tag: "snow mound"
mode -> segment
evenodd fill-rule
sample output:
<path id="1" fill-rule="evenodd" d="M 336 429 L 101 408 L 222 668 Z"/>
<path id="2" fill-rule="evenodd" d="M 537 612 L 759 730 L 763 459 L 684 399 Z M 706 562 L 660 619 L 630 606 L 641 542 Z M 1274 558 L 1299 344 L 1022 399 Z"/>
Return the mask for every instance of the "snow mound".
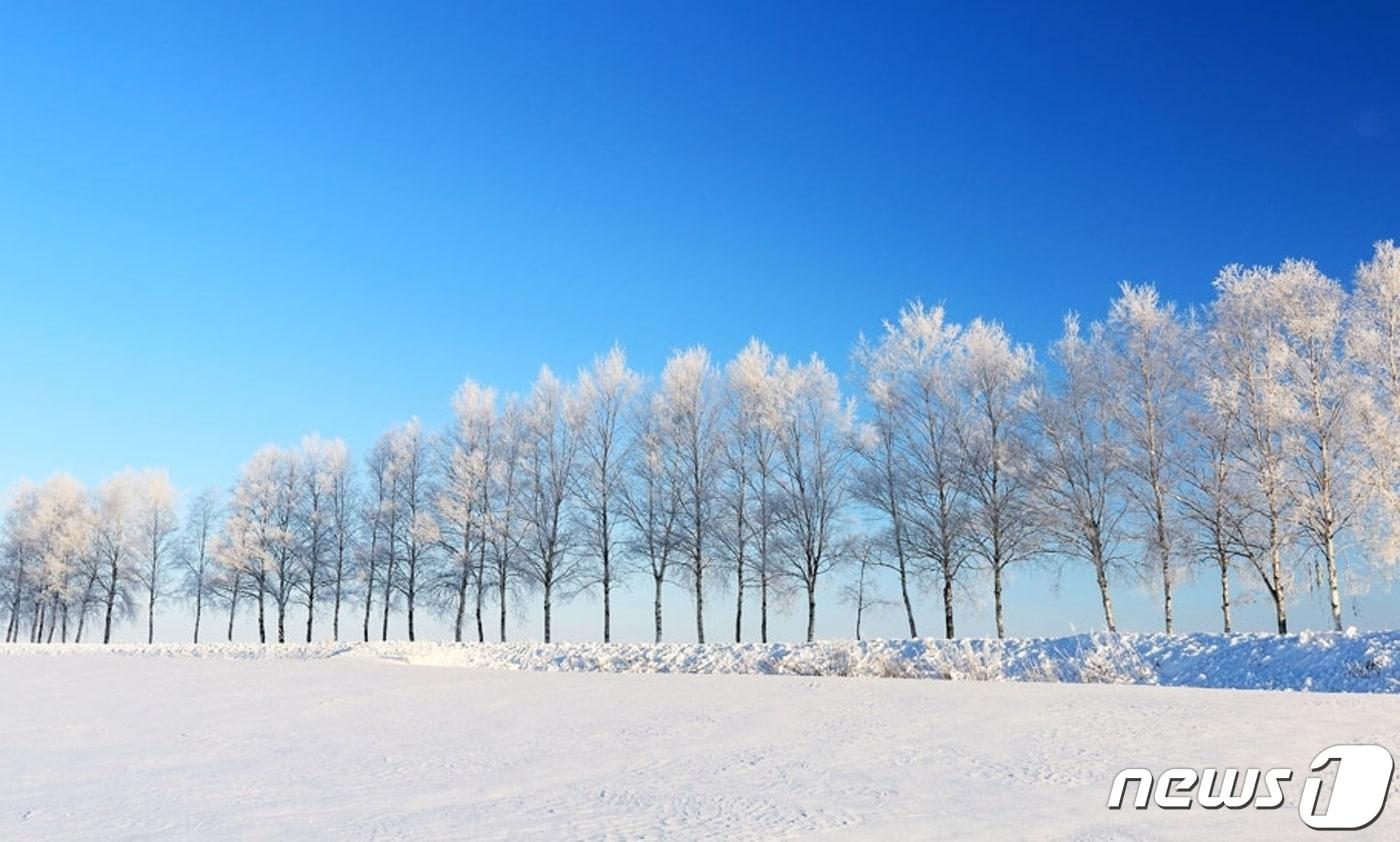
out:
<path id="1" fill-rule="evenodd" d="M 1103 683 L 1332 692 L 1400 693 L 1400 631 L 1360 633 L 1351 628 L 1345 632 L 1306 632 L 1295 635 L 1247 634 L 1094 634 L 1055 638 L 941 640 L 937 639 L 718 644 L 556 643 L 464 643 L 418 642 L 277 644 L 56 644 L 0 644 L 0 654 L 101 654 L 151 657 L 312 660 L 351 657 L 439 667 L 626 673 L 757 674 L 962 680 Z"/>

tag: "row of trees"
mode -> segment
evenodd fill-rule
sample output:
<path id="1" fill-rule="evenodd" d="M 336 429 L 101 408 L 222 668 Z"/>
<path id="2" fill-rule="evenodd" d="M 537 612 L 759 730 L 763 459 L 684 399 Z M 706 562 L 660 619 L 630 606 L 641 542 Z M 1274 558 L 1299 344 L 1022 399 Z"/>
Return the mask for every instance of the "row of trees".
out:
<path id="1" fill-rule="evenodd" d="M 733 595 L 735 641 L 754 602 L 763 641 L 776 601 L 805 597 L 808 640 L 815 634 L 819 587 L 838 571 L 857 616 L 882 601 L 872 583 L 888 580 L 912 637 L 919 634 L 915 608 L 928 593 L 941 599 L 945 635 L 955 636 L 955 606 L 977 582 L 989 582 L 997 633 L 1004 636 L 1003 586 L 1010 567 L 1030 562 L 1085 565 L 1094 575 L 1107 629 L 1115 631 L 1114 582 L 1146 583 L 1160 594 L 1164 629 L 1174 630 L 1174 594 L 1182 579 L 1200 568 L 1218 574 L 1222 625 L 1231 630 L 1232 586 L 1243 580 L 1270 597 L 1280 634 L 1300 584 L 1326 595 L 1334 627 L 1341 629 L 1344 596 L 1390 568 L 1400 532 L 1400 250 L 1387 241 L 1358 269 L 1350 293 L 1307 261 L 1221 271 L 1209 307 L 1180 311 L 1149 286 L 1123 285 L 1104 319 L 1085 326 L 1069 315 L 1045 365 L 994 321 L 952 324 L 941 308 L 913 304 L 854 349 L 850 398 L 820 358 L 794 363 L 755 340 L 721 367 L 699 346 L 674 353 L 654 383 L 632 370 L 617 347 L 566 383 L 545 367 L 528 394 L 505 396 L 470 380 L 456 392 L 450 428 L 433 434 L 414 420 L 384 432 L 357 467 L 344 441 L 308 436 L 295 449 L 265 446 L 246 463 L 230 493 L 197 495 L 177 522 L 176 495 L 164 472 L 123 472 L 90 493 L 67 475 L 17 487 L 4 516 L 3 590 L 7 640 L 81 640 L 90 620 L 110 639 L 112 623 L 144 604 L 149 640 L 158 604 L 175 593 L 190 601 L 196 642 L 208 612 L 217 610 L 230 640 L 239 612 L 255 613 L 260 640 L 288 640 L 289 607 L 306 616 L 305 640 L 328 622 L 331 637 L 388 638 L 390 617 L 401 613 L 414 640 L 424 609 L 452 620 L 455 638 L 486 640 L 493 610 L 504 641 L 509 606 L 536 600 L 548 642 L 555 606 L 586 591 L 601 597 L 601 637 L 610 640 L 616 590 L 636 580 L 650 581 L 658 642 L 666 584 L 687 590 L 702 643 L 708 596 Z"/>

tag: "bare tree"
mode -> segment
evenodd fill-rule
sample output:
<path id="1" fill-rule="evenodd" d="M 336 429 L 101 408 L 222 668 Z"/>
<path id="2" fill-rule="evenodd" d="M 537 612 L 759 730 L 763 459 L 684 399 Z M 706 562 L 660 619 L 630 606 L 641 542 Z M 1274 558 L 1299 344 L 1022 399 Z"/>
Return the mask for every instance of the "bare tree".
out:
<path id="1" fill-rule="evenodd" d="M 298 452 L 292 456 L 299 462 L 296 479 L 293 532 L 299 565 L 296 587 L 302 598 L 307 613 L 306 642 L 314 639 L 314 622 L 316 607 L 323 594 L 324 579 L 331 574 L 335 490 L 338 477 L 348 463 L 348 449 L 341 439 L 323 439 L 318 433 L 303 437 Z"/>
<path id="2" fill-rule="evenodd" d="M 578 457 L 580 421 L 576 403 L 569 389 L 545 366 L 535 382 L 525 411 L 530 434 L 529 447 L 525 456 L 527 491 L 524 522 L 528 533 L 529 551 L 521 555 L 522 571 L 531 585 L 540 589 L 543 600 L 543 633 L 545 642 L 550 642 L 553 601 L 560 589 L 574 585 L 580 573 L 580 558 L 572 553 L 576 540 L 566 507 L 570 500 Z"/>
<path id="3" fill-rule="evenodd" d="M 596 357 L 590 369 L 579 372 L 576 393 L 580 428 L 578 435 L 580 463 L 577 473 L 577 498 L 584 517 L 586 540 L 596 558 L 597 568 L 586 572 L 587 585 L 600 587 L 603 600 L 603 641 L 611 641 L 612 592 L 619 569 L 614 563 L 615 533 L 618 517 L 618 499 L 632 442 L 625 425 L 630 409 L 641 387 L 641 376 L 627 367 L 626 355 L 615 345 L 606 355 Z"/>
<path id="4" fill-rule="evenodd" d="M 381 572 L 380 560 L 384 547 L 393 545 L 391 524 L 396 522 L 394 491 L 394 464 L 390 435 L 382 434 L 365 459 L 371 487 L 360 514 L 370 536 L 360 565 L 364 586 L 365 609 L 363 620 L 363 641 L 369 642 L 371 619 L 373 615 L 376 578 Z M 390 590 L 387 584 L 384 589 L 386 600 L 384 638 L 387 639 L 387 607 Z"/>
<path id="5" fill-rule="evenodd" d="M 486 584 L 486 567 L 491 484 L 490 477 L 493 466 L 493 436 L 496 408 L 496 391 L 467 380 L 452 398 L 455 422 L 443 445 L 441 483 L 437 490 L 435 509 L 438 517 L 439 542 L 449 561 L 437 588 L 446 594 L 454 619 L 454 640 L 461 642 L 469 597 L 473 601 L 478 641 L 484 641 L 483 600 Z"/>
<path id="6" fill-rule="evenodd" d="M 495 570 L 494 583 L 497 590 L 499 615 L 499 638 L 502 643 L 507 639 L 508 598 L 525 552 L 523 541 L 526 534 L 526 514 L 528 510 L 528 490 L 526 457 L 531 453 L 532 439 L 527 409 L 520 399 L 513 395 L 505 400 L 500 419 L 500 432 L 494 443 L 497 450 L 489 476 L 490 484 L 487 519 L 488 539 Z"/>
<path id="7" fill-rule="evenodd" d="M 957 432 L 960 442 L 961 478 L 971 509 L 968 535 L 972 552 L 992 572 L 995 621 L 998 637 L 1005 637 L 1002 597 L 1004 573 L 1011 565 L 1031 557 L 1039 549 L 1038 529 L 1034 517 L 1034 479 L 1028 415 L 1036 367 L 1034 354 L 1028 346 L 1014 345 L 1001 325 L 977 319 L 968 326 L 958 342 L 957 377 L 960 399 L 966 409 Z"/>
<path id="8" fill-rule="evenodd" d="M 1212 321 L 1206 337 L 1210 352 L 1220 363 L 1218 371 L 1207 375 L 1206 391 L 1212 406 L 1223 413 L 1226 407 L 1238 418 L 1237 437 L 1233 445 L 1233 458 L 1252 487 L 1246 500 L 1263 521 L 1263 553 L 1252 561 L 1274 604 L 1278 634 L 1287 633 L 1287 598 L 1292 579 L 1284 566 L 1284 554 L 1294 516 L 1294 495 L 1289 486 L 1290 423 L 1293 407 L 1286 382 L 1286 358 L 1281 352 L 1283 328 L 1273 270 L 1262 267 L 1246 269 L 1237 265 L 1225 268 L 1215 279 L 1216 298 L 1212 306 Z"/>
<path id="9" fill-rule="evenodd" d="M 1145 519 L 1143 547 L 1152 560 L 1143 567 L 1161 576 L 1165 633 L 1173 632 L 1173 586 L 1176 562 L 1171 519 L 1182 467 L 1182 447 L 1189 382 L 1187 342 L 1192 335 L 1171 303 L 1161 303 L 1154 286 L 1122 283 L 1119 296 L 1111 302 L 1104 335 L 1119 424 L 1125 440 L 1123 465 L 1130 480 L 1126 485 L 1134 510 Z"/>
<path id="10" fill-rule="evenodd" d="M 760 641 L 767 642 L 770 593 L 778 567 L 773 558 L 777 487 L 775 475 L 782 422 L 783 399 L 775 368 L 777 359 L 765 344 L 753 338 L 727 366 L 725 374 L 731 406 L 726 414 L 725 461 L 727 472 L 721 496 L 733 536 L 727 541 L 734 562 L 736 587 L 735 642 L 741 642 L 745 585 L 750 576 L 757 577 L 760 601 Z M 756 557 L 749 561 L 745 554 L 751 543 Z"/>
<path id="11" fill-rule="evenodd" d="M 123 471 L 104 482 L 97 492 L 97 525 L 95 533 L 96 552 L 103 567 L 101 591 L 105 608 L 104 618 L 103 643 L 110 643 L 114 619 L 130 613 L 133 605 L 131 586 L 136 580 L 135 568 L 139 551 L 136 547 L 140 528 L 140 477 L 135 471 Z"/>
<path id="12" fill-rule="evenodd" d="M 210 592 L 216 564 L 214 553 L 216 544 L 216 536 L 222 505 L 219 495 L 214 490 L 205 490 L 192 499 L 185 518 L 184 537 L 179 550 L 179 560 L 183 581 L 183 590 L 193 601 L 194 614 L 193 629 L 193 642 L 198 644 L 205 604 Z"/>
<path id="13" fill-rule="evenodd" d="M 356 512 L 358 501 L 354 482 L 353 467 L 348 448 L 342 440 L 335 438 L 325 451 L 321 469 L 327 481 L 329 500 L 328 516 L 334 557 L 332 571 L 332 635 L 334 640 L 340 640 L 339 622 L 357 543 L 357 522 Z"/>
<path id="14" fill-rule="evenodd" d="M 869 611 L 895 606 L 896 602 L 881 595 L 876 580 L 876 573 L 882 565 L 876 543 L 868 536 L 859 536 L 850 542 L 849 552 L 852 558 L 856 573 L 855 578 L 844 585 L 842 591 L 843 600 L 852 607 L 855 614 L 854 634 L 857 641 L 863 640 L 862 626 L 865 616 Z"/>
<path id="15" fill-rule="evenodd" d="M 666 448 L 673 442 L 663 433 L 658 415 L 661 410 L 659 398 L 641 403 L 634 413 L 635 456 L 628 464 L 628 475 L 620 497 L 620 514 L 629 527 L 628 547 L 630 555 L 641 562 L 652 580 L 654 588 L 653 606 L 655 642 L 661 642 L 663 633 L 662 599 L 664 585 L 668 580 L 672 558 L 679 550 L 678 533 L 681 510 L 679 484 Z"/>
<path id="16" fill-rule="evenodd" d="M 1125 508 L 1123 449 L 1106 366 L 1105 341 L 1101 325 L 1093 325 L 1087 341 L 1080 333 L 1077 317 L 1066 316 L 1063 337 L 1054 345 L 1052 356 L 1061 369 L 1060 381 L 1040 394 L 1036 411 L 1044 442 L 1040 460 L 1040 474 L 1044 508 L 1042 518 L 1064 555 L 1083 559 L 1091 564 L 1099 591 L 1107 629 L 1111 634 L 1117 630 L 1110 589 L 1110 573 L 1120 560 L 1116 554 Z"/>
<path id="17" fill-rule="evenodd" d="M 785 511 L 783 525 L 793 544 L 786 558 L 790 568 L 804 586 L 807 598 L 807 641 L 814 640 L 816 617 L 816 591 L 819 579 L 842 559 L 835 547 L 842 513 L 848 499 L 846 483 L 854 405 L 842 401 L 836 377 L 815 354 L 807 363 L 788 368 L 780 361 L 777 377 L 783 387 L 784 409 L 778 448 L 780 457 L 777 478 Z"/>
<path id="18" fill-rule="evenodd" d="M 1289 453 L 1297 481 L 1292 483 L 1297 515 L 1305 539 L 1322 557 L 1327 591 L 1334 630 L 1343 629 L 1339 565 L 1340 542 L 1373 485 L 1363 475 L 1367 465 L 1361 454 L 1362 437 L 1360 423 L 1363 391 L 1344 344 L 1344 319 L 1347 297 L 1339 282 L 1323 274 L 1309 261 L 1286 261 L 1274 276 L 1281 330 L 1280 351 L 1284 359 L 1284 377 L 1294 418 Z"/>
<path id="19" fill-rule="evenodd" d="M 678 537 L 688 557 L 687 571 L 695 598 L 697 641 L 704 643 L 704 574 L 714 562 L 706 542 L 711 538 L 711 525 L 714 521 L 719 479 L 723 457 L 723 444 L 720 423 L 724 400 L 719 379 L 704 348 L 697 346 L 673 354 L 664 367 L 658 394 L 661 429 L 669 441 L 665 450 L 673 457 L 681 500 L 686 513 L 678 525 Z"/>

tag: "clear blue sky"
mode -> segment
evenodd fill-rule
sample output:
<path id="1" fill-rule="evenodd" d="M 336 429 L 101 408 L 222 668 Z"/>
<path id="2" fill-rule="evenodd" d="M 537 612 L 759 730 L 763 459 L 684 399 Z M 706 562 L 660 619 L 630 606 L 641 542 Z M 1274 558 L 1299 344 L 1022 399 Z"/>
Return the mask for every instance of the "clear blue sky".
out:
<path id="1" fill-rule="evenodd" d="M 1400 15 L 1393 4 L 1163 4 L 1157 9 L 1086 5 L 1071 14 L 1028 5 L 942 4 L 126 3 L 14 3 L 0 7 L 0 482 L 66 469 L 91 482 L 124 465 L 167 465 L 182 488 L 227 484 L 254 447 L 319 429 L 362 449 L 382 427 L 415 414 L 441 424 L 452 389 L 466 376 L 523 389 L 542 361 L 568 373 L 616 340 L 649 372 L 675 347 L 701 341 L 725 357 L 755 333 L 787 354 L 821 353 L 843 370 L 851 342 L 912 297 L 946 302 L 954 317 L 996 316 L 1020 339 L 1043 345 L 1070 307 L 1097 317 L 1119 279 L 1151 280 L 1184 304 L 1203 300 L 1220 265 L 1306 256 L 1344 277 L 1377 239 L 1400 235 Z M 1096 622 L 1092 587 L 1073 579 L 1058 600 L 1041 604 L 1047 577 L 1027 572 L 1008 594 L 1011 632 L 1055 632 Z M 1216 626 L 1208 587 L 1181 601 L 1185 624 Z M 1127 594 L 1129 626 L 1154 627 L 1152 598 Z M 987 631 L 982 606 L 968 610 L 968 631 Z M 1263 605 L 1244 609 L 1251 625 L 1268 627 Z M 1296 615 L 1321 624 L 1314 599 Z M 1392 616 L 1397 600 L 1371 601 Z"/>

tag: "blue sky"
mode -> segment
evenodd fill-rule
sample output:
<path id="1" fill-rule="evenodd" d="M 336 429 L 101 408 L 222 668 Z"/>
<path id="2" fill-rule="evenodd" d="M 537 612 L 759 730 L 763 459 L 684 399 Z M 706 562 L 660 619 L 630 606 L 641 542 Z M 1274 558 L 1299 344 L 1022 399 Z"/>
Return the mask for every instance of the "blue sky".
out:
<path id="1" fill-rule="evenodd" d="M 543 361 L 567 373 L 618 340 L 642 369 L 655 371 L 671 348 L 701 341 L 725 357 L 754 334 L 793 356 L 817 351 L 843 370 L 851 342 L 911 298 L 946 302 L 955 319 L 994 315 L 1020 339 L 1044 346 L 1067 308 L 1097 317 L 1120 279 L 1150 280 L 1182 303 L 1202 302 L 1220 265 L 1307 256 L 1344 278 L 1374 240 L 1400 236 L 1400 12 L 1384 4 L 1084 6 L 1070 13 L 1017 4 L 569 4 L 7 3 L 0 12 L 0 387 L 5 397 L 0 482 L 66 469 L 91 482 L 124 465 L 167 465 L 182 488 L 225 484 L 256 446 L 319 429 L 362 449 L 382 427 L 415 414 L 441 424 L 452 389 L 466 376 L 522 390 Z M 1011 631 L 1046 633 L 1095 624 L 1093 587 L 1071 577 L 1056 600 L 1039 601 L 1049 577 L 1027 571 L 1008 595 Z M 1180 602 L 1184 624 L 1214 628 L 1212 593 L 1206 586 Z M 1152 627 L 1157 619 L 1150 595 L 1123 594 L 1129 626 Z M 1362 607 L 1394 625 L 1396 599 L 1372 594 Z M 594 624 L 586 603 L 565 617 L 581 634 Z M 968 608 L 967 631 L 987 632 L 986 607 Z M 1309 598 L 1294 615 L 1321 624 L 1320 602 Z M 1268 627 L 1263 603 L 1243 609 L 1250 625 Z M 682 591 L 673 628 L 685 628 Z"/>

